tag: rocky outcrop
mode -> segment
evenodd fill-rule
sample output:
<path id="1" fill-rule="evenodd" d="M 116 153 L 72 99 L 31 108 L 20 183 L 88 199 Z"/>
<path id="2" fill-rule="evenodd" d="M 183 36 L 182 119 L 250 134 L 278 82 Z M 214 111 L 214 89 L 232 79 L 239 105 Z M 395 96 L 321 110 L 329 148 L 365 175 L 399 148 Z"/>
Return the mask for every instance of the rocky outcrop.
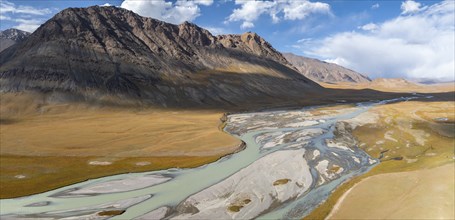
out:
<path id="1" fill-rule="evenodd" d="M 241 51 L 245 51 L 249 53 L 254 54 L 261 57 L 266 57 L 273 60 L 277 61 L 290 67 L 294 68 L 285 58 L 281 53 L 277 51 L 264 39 L 255 33 L 251 32 L 246 32 L 246 33 L 239 35 L 230 34 L 226 35 L 221 35 L 217 36 L 217 38 L 225 48 L 233 48 Z"/>
<path id="2" fill-rule="evenodd" d="M 30 34 L 29 32 L 24 31 L 12 28 L 1 31 L 0 32 L 0 52 L 16 43 L 24 41 Z"/>
<path id="3" fill-rule="evenodd" d="M 138 98 L 143 102 L 148 102 L 167 106 L 172 105 L 229 105 L 249 103 L 253 100 L 264 102 L 272 102 L 276 100 L 303 98 L 311 92 L 317 92 L 322 88 L 300 74 L 289 64 L 283 56 L 261 37 L 253 33 L 234 35 L 213 36 L 210 32 L 191 23 L 187 22 L 177 25 L 166 23 L 155 19 L 143 17 L 125 9 L 114 7 L 102 7 L 95 6 L 86 8 L 71 8 L 63 10 L 45 23 L 24 41 L 11 47 L 0 53 L 0 83 L 2 91 L 12 91 L 32 89 L 43 91 L 59 91 L 93 99 L 106 95 L 133 98 Z"/>
<path id="4" fill-rule="evenodd" d="M 315 81 L 329 83 L 349 82 L 358 83 L 364 83 L 372 81 L 366 76 L 349 69 L 343 67 L 332 63 L 329 63 L 315 59 L 305 57 L 296 55 L 291 53 L 283 53 L 284 57 L 294 66 L 298 69 L 299 72 L 305 76 Z"/>

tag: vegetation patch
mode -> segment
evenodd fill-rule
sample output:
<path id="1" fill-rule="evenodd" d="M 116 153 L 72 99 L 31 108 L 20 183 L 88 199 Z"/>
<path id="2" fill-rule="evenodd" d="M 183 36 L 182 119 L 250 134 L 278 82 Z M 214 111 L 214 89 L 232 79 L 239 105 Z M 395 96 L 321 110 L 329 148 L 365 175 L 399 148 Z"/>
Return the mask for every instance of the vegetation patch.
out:
<path id="1" fill-rule="evenodd" d="M 102 211 L 98 213 L 97 214 L 97 215 L 102 216 L 115 216 L 123 214 L 126 211 L 124 210 L 105 210 L 107 211 Z"/>
<path id="2" fill-rule="evenodd" d="M 245 206 L 239 205 L 232 205 L 228 207 L 228 210 L 232 212 L 238 212 Z"/>
<path id="3" fill-rule="evenodd" d="M 341 167 L 336 165 L 332 165 L 329 169 L 328 172 L 331 173 L 337 173 L 340 169 Z"/>
<path id="4" fill-rule="evenodd" d="M 290 179 L 278 179 L 280 180 L 276 180 L 273 184 L 274 186 L 287 184 L 287 183 L 291 181 Z"/>
<path id="5" fill-rule="evenodd" d="M 247 198 L 247 199 L 240 200 L 236 202 L 235 202 L 229 206 L 228 205 L 228 210 L 232 212 L 238 212 L 245 206 L 251 202 L 251 199 Z"/>

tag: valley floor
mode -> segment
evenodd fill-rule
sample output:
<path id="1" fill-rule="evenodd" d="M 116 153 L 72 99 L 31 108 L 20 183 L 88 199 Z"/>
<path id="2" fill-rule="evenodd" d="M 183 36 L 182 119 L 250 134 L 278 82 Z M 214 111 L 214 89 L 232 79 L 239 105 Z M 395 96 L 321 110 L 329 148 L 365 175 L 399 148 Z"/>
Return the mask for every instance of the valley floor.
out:
<path id="1" fill-rule="evenodd" d="M 194 167 L 209 163 L 238 149 L 240 140 L 220 131 L 222 111 L 210 110 L 169 110 L 156 109 L 138 110 L 104 107 L 90 107 L 78 104 L 43 105 L 39 98 L 20 94 L 4 94 L 1 99 L 0 162 L 0 198 L 10 198 L 34 194 L 89 179 L 129 172 L 136 172 L 165 169 L 172 167 Z M 336 218 L 362 218 L 366 219 L 389 218 L 413 218 L 426 215 L 418 215 L 415 209 L 428 212 L 439 212 L 439 216 L 452 218 L 454 214 L 450 210 L 454 200 L 453 168 L 455 139 L 455 103 L 451 92 L 435 97 L 380 105 L 345 122 L 358 142 L 360 148 L 374 158 L 378 158 L 381 162 L 366 174 L 353 178 L 332 192 L 328 200 L 313 211 L 306 219 Z M 348 111 L 354 105 L 345 104 L 308 110 L 313 116 L 326 115 Z"/>
<path id="2" fill-rule="evenodd" d="M 0 198 L 10 198 L 34 194 L 89 179 L 123 173 L 157 170 L 175 167 L 194 167 L 214 161 L 236 150 L 240 144 L 239 140 L 221 131 L 220 124 L 221 112 L 211 111 L 191 111 L 152 109 L 131 111 L 119 108 L 93 107 L 72 104 L 44 105 L 38 101 L 39 97 L 21 94 L 2 94 L 0 137 Z"/>

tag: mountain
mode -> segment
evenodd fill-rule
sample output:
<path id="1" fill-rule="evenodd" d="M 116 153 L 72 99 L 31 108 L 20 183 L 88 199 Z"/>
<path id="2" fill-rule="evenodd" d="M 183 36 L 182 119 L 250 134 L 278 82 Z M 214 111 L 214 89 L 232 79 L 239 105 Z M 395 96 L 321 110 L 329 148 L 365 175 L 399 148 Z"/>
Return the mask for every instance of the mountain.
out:
<path id="1" fill-rule="evenodd" d="M 115 96 L 123 100 L 140 99 L 141 101 L 164 105 L 235 105 L 250 104 L 252 99 L 257 102 L 272 102 L 269 100 L 295 100 L 318 92 L 322 87 L 303 76 L 277 51 L 267 42 L 257 34 L 249 32 L 239 35 L 226 35 L 214 36 L 208 31 L 188 22 L 176 25 L 141 16 L 123 8 L 94 6 L 86 8 L 69 8 L 60 12 L 42 25 L 24 41 L 8 48 L 0 53 L 0 84 L 3 91 L 13 91 L 32 90 L 60 92 L 85 99 L 100 99 L 106 96 Z"/>
<path id="2" fill-rule="evenodd" d="M 301 74 L 313 80 L 320 82 L 331 83 L 348 82 L 359 83 L 363 83 L 371 81 L 368 77 L 354 71 L 332 63 L 329 63 L 315 59 L 305 57 L 296 55 L 291 53 L 283 53 L 284 57 L 294 66 L 299 70 Z"/>
<path id="3" fill-rule="evenodd" d="M 1 31 L 0 32 L 0 52 L 16 43 L 21 42 L 27 38 L 30 34 L 29 32 L 19 30 L 17 29 L 12 28 Z"/>

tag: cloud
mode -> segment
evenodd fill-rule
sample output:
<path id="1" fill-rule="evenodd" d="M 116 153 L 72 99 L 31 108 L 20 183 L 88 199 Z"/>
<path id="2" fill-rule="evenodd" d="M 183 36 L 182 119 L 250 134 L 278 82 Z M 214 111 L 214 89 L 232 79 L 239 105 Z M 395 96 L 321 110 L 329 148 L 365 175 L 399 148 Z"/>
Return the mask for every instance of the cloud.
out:
<path id="1" fill-rule="evenodd" d="M 11 22 L 13 27 L 25 31 L 32 32 L 38 28 L 43 22 L 45 20 L 52 14 L 55 9 L 45 8 L 40 8 L 24 5 L 16 5 L 15 3 L 4 0 L 0 1 L 0 20 L 5 21 Z"/>
<path id="2" fill-rule="evenodd" d="M 204 6 L 209 6 L 213 4 L 213 0 L 193 0 L 193 2 L 195 2 L 197 4 L 206 5 Z"/>
<path id="3" fill-rule="evenodd" d="M 371 9 L 376 9 L 380 7 L 380 4 L 378 3 L 374 4 L 371 6 Z"/>
<path id="4" fill-rule="evenodd" d="M 428 78 L 440 80 L 454 80 L 455 74 L 455 25 L 455 1 L 447 0 L 424 8 L 417 12 L 404 16 L 400 16 L 376 25 L 377 29 L 372 32 L 343 32 L 322 39 L 305 42 L 304 54 L 317 56 L 323 59 L 332 61 L 368 75 L 373 78 L 378 77 L 398 77 L 423 79 Z"/>
<path id="5" fill-rule="evenodd" d="M 254 26 L 254 24 L 252 22 L 244 21 L 241 26 L 241 29 L 246 29 L 255 27 Z"/>
<path id="6" fill-rule="evenodd" d="M 292 0 L 236 0 L 234 3 L 240 7 L 235 8 L 225 22 L 229 22 L 242 21 L 241 27 L 242 29 L 254 27 L 254 22 L 262 15 L 269 15 L 272 19 L 273 23 L 278 23 L 281 19 L 288 20 L 302 20 L 314 13 L 331 14 L 330 6 L 328 4 L 319 2 L 311 2 L 307 0 L 302 0 L 298 1 Z"/>
<path id="7" fill-rule="evenodd" d="M 122 2 L 120 7 L 131 10 L 140 15 L 157 19 L 172 23 L 177 24 L 181 23 L 185 21 L 191 21 L 200 15 L 200 10 L 199 5 L 209 6 L 209 5 L 213 4 L 213 0 L 178 0 L 174 3 L 170 1 L 162 0 L 152 0 L 144 1 L 130 0 L 126 0 Z"/>
<path id="8" fill-rule="evenodd" d="M 404 2 L 402 2 L 401 6 L 402 14 L 408 14 L 415 13 L 423 9 L 422 7 L 421 9 L 421 3 L 416 2 L 412 0 L 407 0 Z"/>
<path id="9" fill-rule="evenodd" d="M 328 4 L 319 2 L 299 1 L 288 1 L 288 3 L 287 4 L 283 6 L 284 18 L 284 19 L 289 20 L 301 20 L 306 18 L 309 14 L 314 13 L 329 14 L 330 12 L 330 7 Z"/>
<path id="10" fill-rule="evenodd" d="M 231 32 L 223 28 L 218 27 L 204 26 L 203 28 L 208 30 L 212 35 L 217 35 L 229 33 Z"/>
<path id="11" fill-rule="evenodd" d="M 111 4 L 107 3 L 104 4 L 99 6 L 106 7 L 113 6 Z"/>
<path id="12" fill-rule="evenodd" d="M 360 29 L 367 31 L 374 31 L 378 29 L 378 26 L 376 24 L 372 23 L 368 23 L 368 24 L 358 27 Z"/>
<path id="13" fill-rule="evenodd" d="M 18 24 L 14 26 L 14 28 L 29 32 L 33 32 L 34 31 L 42 24 L 42 20 L 30 19 L 15 19 L 15 20 Z"/>
<path id="14" fill-rule="evenodd" d="M 349 66 L 347 65 L 349 62 L 342 58 L 338 57 L 334 59 L 326 59 L 324 60 L 325 62 L 332 63 L 343 66 Z"/>
<path id="15" fill-rule="evenodd" d="M 13 3 L 5 0 L 0 1 L 0 12 L 2 15 L 8 13 L 17 13 L 21 14 L 38 15 L 44 15 L 52 13 L 52 10 L 48 8 L 36 8 L 34 7 L 21 5 L 17 6 Z"/>
<path id="16" fill-rule="evenodd" d="M 314 39 L 311 38 L 301 38 L 303 39 L 299 39 L 297 42 L 297 43 L 301 43 L 310 42 Z"/>
<path id="17" fill-rule="evenodd" d="M 0 14 L 0 20 L 11 20 L 13 19 L 9 16 L 7 16 Z"/>

